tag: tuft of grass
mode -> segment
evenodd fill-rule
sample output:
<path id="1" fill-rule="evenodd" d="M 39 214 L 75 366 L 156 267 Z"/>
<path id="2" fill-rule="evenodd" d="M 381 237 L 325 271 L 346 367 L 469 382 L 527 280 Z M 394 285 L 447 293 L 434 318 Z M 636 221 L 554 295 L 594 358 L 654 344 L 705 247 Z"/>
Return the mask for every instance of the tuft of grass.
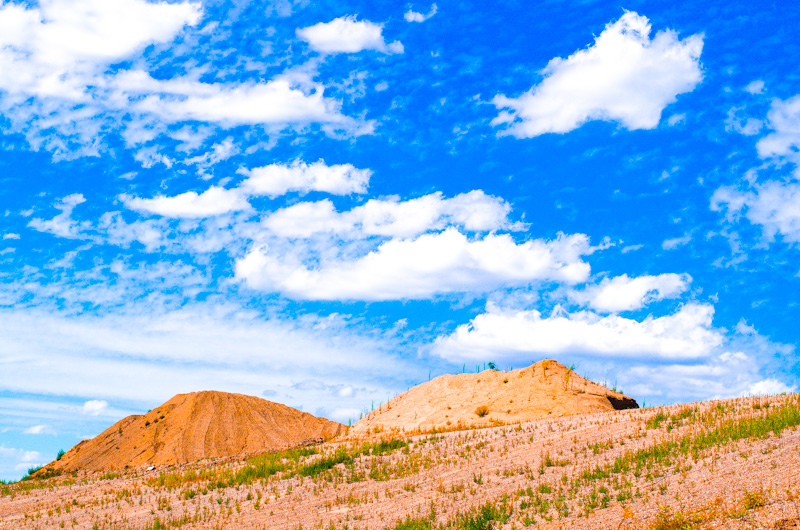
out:
<path id="1" fill-rule="evenodd" d="M 480 406 L 475 410 L 475 414 L 482 418 L 486 416 L 489 412 L 488 407 L 484 406 Z"/>
<path id="2" fill-rule="evenodd" d="M 660 427 L 662 423 L 668 419 L 668 417 L 663 411 L 659 411 L 656 415 L 646 421 L 645 424 L 647 429 L 656 429 Z"/>
<path id="3" fill-rule="evenodd" d="M 450 521 L 440 524 L 436 524 L 433 515 L 411 519 L 410 515 L 395 525 L 391 530 L 441 530 L 445 529 L 468 530 L 490 530 L 501 527 L 511 517 L 512 509 L 507 502 L 507 497 L 496 503 L 488 502 L 483 505 L 458 514 Z"/>
<path id="4" fill-rule="evenodd" d="M 667 507 L 663 507 L 657 516 L 656 521 L 652 527 L 652 530 L 694 530 L 703 520 L 696 514 L 691 513 L 687 514 L 681 511 L 674 513 Z"/>

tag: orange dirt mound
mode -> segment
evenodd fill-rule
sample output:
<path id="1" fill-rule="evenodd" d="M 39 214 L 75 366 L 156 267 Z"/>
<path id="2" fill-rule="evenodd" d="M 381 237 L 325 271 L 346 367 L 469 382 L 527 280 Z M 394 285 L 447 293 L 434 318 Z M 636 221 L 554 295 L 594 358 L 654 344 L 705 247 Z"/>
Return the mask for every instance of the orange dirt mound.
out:
<path id="1" fill-rule="evenodd" d="M 144 415 L 135 415 L 124 418 L 93 439 L 81 442 L 48 467 L 67 471 L 80 470 L 95 471 L 145 465 L 174 465 L 207 458 L 234 457 L 289 448 L 308 440 L 327 440 L 345 429 L 341 424 L 253 396 L 211 391 L 178 395 Z"/>
<path id="2" fill-rule="evenodd" d="M 632 398 L 591 382 L 553 360 L 544 360 L 525 368 L 507 372 L 488 370 L 475 374 L 444 375 L 417 386 L 391 400 L 355 424 L 348 434 L 355 437 L 377 432 L 409 432 L 456 429 L 523 422 L 548 417 L 636 408 L 637 404 Z"/>

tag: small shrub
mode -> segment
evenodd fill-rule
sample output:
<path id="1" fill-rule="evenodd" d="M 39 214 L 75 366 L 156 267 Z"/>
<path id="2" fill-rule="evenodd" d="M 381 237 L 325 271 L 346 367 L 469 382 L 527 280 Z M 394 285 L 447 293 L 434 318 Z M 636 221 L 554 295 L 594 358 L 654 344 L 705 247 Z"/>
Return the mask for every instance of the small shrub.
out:
<path id="1" fill-rule="evenodd" d="M 698 527 L 702 520 L 697 514 L 687 514 L 680 512 L 673 514 L 668 507 L 662 507 L 661 511 L 658 513 L 655 524 L 652 526 L 653 530 L 691 530 Z"/>
<path id="2" fill-rule="evenodd" d="M 763 492 L 759 491 L 752 492 L 745 490 L 743 501 L 742 503 L 744 508 L 749 511 L 763 506 L 767 503 Z"/>
<path id="3" fill-rule="evenodd" d="M 475 414 L 482 418 L 486 416 L 489 412 L 488 407 L 484 406 L 480 406 L 476 409 Z"/>
<path id="4" fill-rule="evenodd" d="M 65 452 L 62 448 L 57 454 L 56 460 L 58 461 L 64 456 Z"/>
<path id="5" fill-rule="evenodd" d="M 34 474 L 42 468 L 41 466 L 37 466 L 35 467 L 29 468 L 27 472 L 27 475 L 21 479 L 23 481 L 32 479 Z"/>

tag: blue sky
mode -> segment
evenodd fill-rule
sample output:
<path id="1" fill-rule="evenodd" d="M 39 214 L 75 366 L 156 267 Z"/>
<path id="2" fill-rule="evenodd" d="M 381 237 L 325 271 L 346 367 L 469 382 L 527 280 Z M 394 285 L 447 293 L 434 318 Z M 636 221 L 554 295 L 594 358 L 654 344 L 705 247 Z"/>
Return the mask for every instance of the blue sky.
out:
<path id="1" fill-rule="evenodd" d="M 800 280 L 800 91 L 798 5 L 706 1 L 677 7 L 671 2 L 413 3 L 258 1 L 43 0 L 0 4 L 0 479 L 11 480 L 128 414 L 143 412 L 180 392 L 212 389 L 257 395 L 343 422 L 430 377 L 470 369 L 492 360 L 505 369 L 552 357 L 649 405 L 797 390 Z"/>

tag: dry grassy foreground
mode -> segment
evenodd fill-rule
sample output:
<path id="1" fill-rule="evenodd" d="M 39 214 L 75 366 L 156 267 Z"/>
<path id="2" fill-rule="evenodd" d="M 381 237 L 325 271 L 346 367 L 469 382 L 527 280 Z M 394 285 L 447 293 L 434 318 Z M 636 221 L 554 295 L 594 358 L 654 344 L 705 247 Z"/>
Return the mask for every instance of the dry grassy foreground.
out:
<path id="1" fill-rule="evenodd" d="M 133 470 L 120 474 L 64 475 L 0 486 L 0 528 L 357 528 L 588 528 L 800 528 L 800 395 L 741 399 L 657 408 L 581 415 L 506 426 L 395 439 L 340 442 L 264 456 L 237 463 L 209 462 L 150 471 Z"/>

